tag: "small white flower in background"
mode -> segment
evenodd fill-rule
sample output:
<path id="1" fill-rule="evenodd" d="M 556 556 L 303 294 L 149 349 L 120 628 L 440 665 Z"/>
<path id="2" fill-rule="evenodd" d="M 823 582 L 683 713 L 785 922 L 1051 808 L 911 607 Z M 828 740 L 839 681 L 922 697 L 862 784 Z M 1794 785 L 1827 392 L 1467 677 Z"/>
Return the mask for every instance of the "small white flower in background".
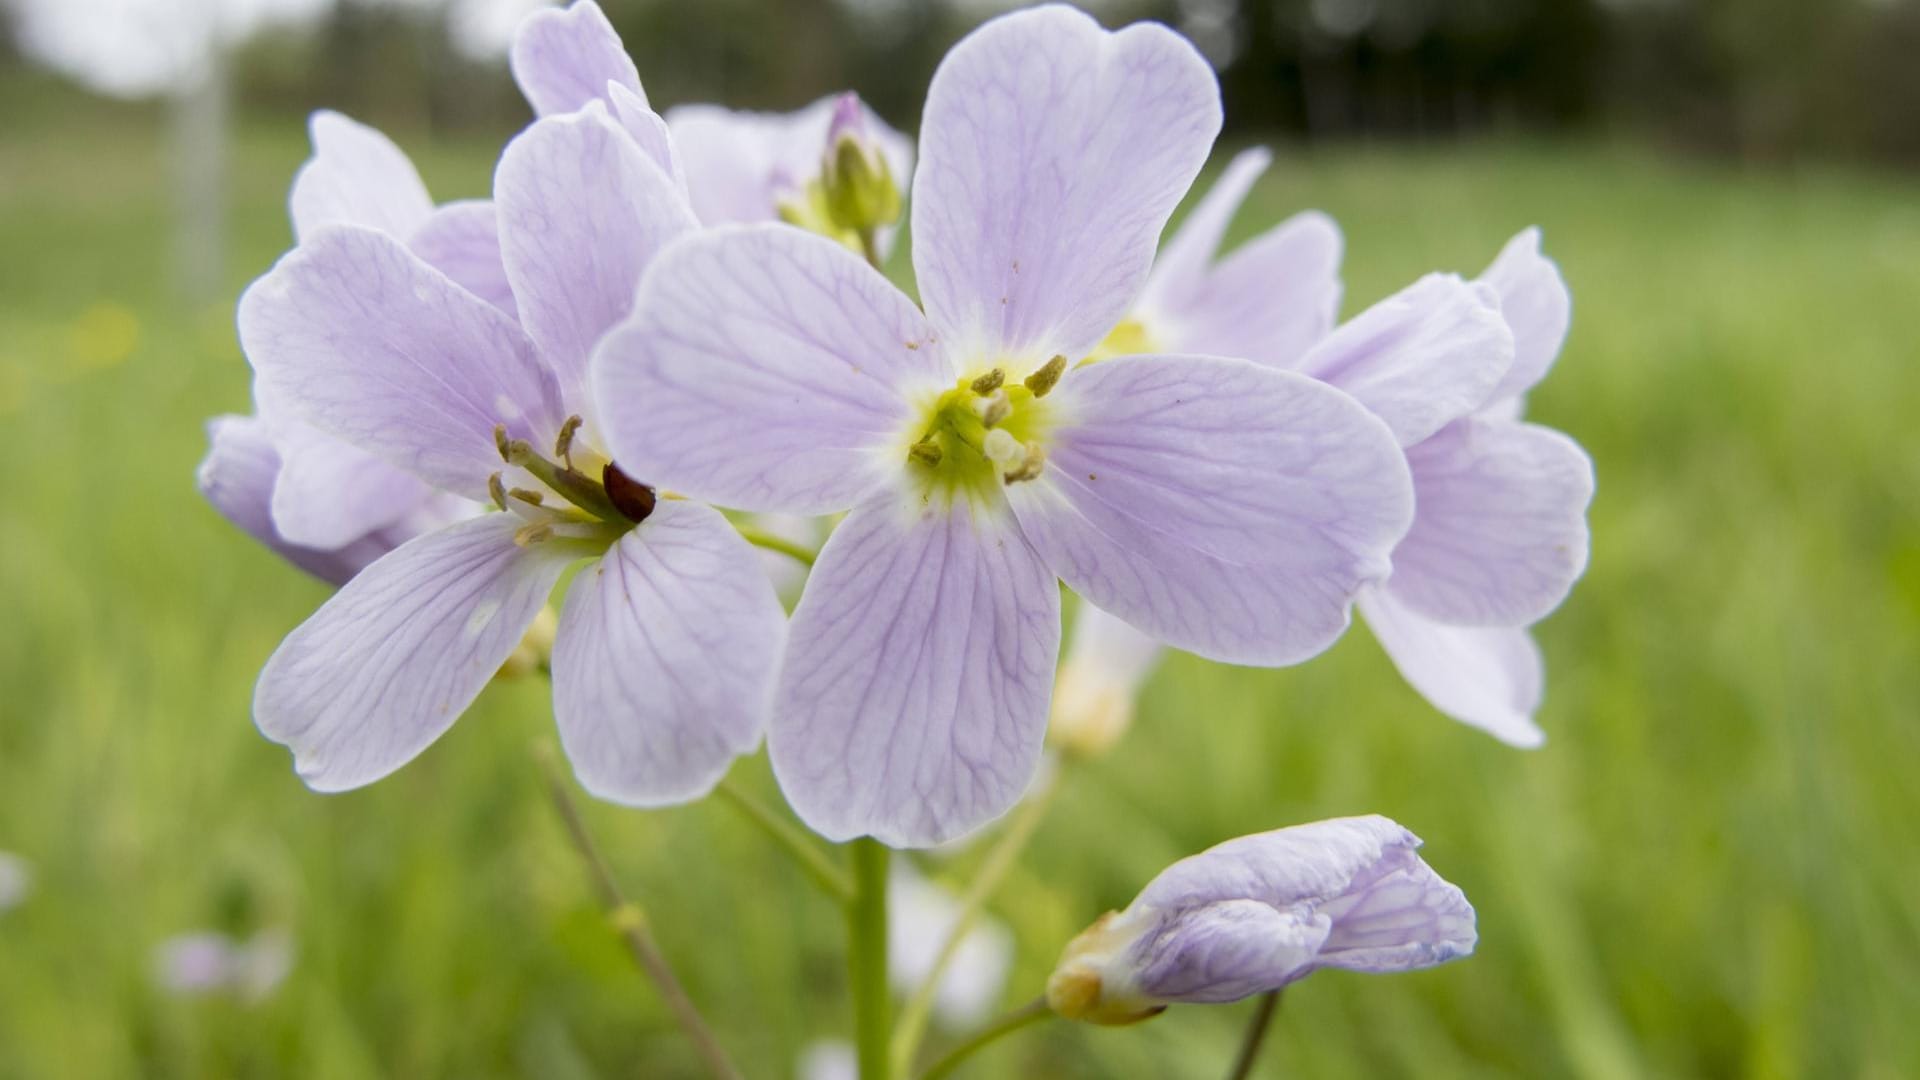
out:
<path id="1" fill-rule="evenodd" d="M 858 1080 L 858 1066 L 856 1052 L 851 1044 L 841 1040 L 827 1039 L 809 1044 L 801 1053 L 796 1066 L 796 1080 Z"/>
<path id="2" fill-rule="evenodd" d="M 1112 747 L 1130 728 L 1140 687 L 1157 666 L 1163 647 L 1159 642 L 1116 617 L 1088 604 L 1077 615 L 1066 656 L 1057 678 L 1048 735 L 1049 741 L 1064 752 L 1081 757 L 1098 756 Z"/>
<path id="3" fill-rule="evenodd" d="M 1322 821 L 1231 840 L 1173 864 L 1148 884 L 1124 912 L 1109 912 L 1069 943 L 1047 984 L 1048 1005 L 1063 1018 L 1110 1025 L 1143 1021 L 1175 1003 L 1225 1003 L 1281 988 L 1324 967 L 1385 974 L 1433 966 L 1472 953 L 1477 940 L 1474 911 L 1459 888 L 1440 878 L 1416 853 L 1421 840 L 1389 818 L 1369 816 Z"/>
<path id="4" fill-rule="evenodd" d="M 228 994 L 247 1002 L 260 1002 L 272 994 L 291 971 L 293 960 L 293 942 L 286 930 L 265 930 L 243 942 L 216 931 L 189 932 L 168 939 L 155 948 L 154 979 L 160 988 L 176 995 L 189 996 Z"/>
<path id="5" fill-rule="evenodd" d="M 921 877 L 902 861 L 896 864 L 889 885 L 889 951 L 890 981 L 895 991 L 904 996 L 916 990 L 933 970 L 940 951 L 960 914 L 960 903 L 939 886 Z M 984 1021 L 999 1002 L 1012 963 L 1013 945 L 1010 933 L 1000 924 L 984 916 L 966 933 L 942 976 L 933 1001 L 933 1014 L 940 1024 L 962 1030 Z"/>
<path id="6" fill-rule="evenodd" d="M 31 866 L 23 857 L 0 850 L 0 914 L 20 905 L 30 895 L 33 885 L 33 875 Z"/>

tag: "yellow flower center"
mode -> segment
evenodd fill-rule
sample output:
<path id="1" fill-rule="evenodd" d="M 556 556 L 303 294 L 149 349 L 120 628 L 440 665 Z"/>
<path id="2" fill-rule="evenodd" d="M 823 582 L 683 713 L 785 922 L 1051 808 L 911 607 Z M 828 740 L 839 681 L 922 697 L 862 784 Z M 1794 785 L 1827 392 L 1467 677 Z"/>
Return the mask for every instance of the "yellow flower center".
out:
<path id="1" fill-rule="evenodd" d="M 1045 444 L 1052 427 L 1052 409 L 1042 400 L 1066 364 L 1058 357 L 1021 384 L 1007 384 L 1001 368 L 958 380 L 952 388 L 928 397 L 922 409 L 920 422 L 912 429 L 905 452 L 909 471 L 927 496 L 987 498 L 1003 484 L 1022 482 L 1038 477 L 1045 466 Z"/>

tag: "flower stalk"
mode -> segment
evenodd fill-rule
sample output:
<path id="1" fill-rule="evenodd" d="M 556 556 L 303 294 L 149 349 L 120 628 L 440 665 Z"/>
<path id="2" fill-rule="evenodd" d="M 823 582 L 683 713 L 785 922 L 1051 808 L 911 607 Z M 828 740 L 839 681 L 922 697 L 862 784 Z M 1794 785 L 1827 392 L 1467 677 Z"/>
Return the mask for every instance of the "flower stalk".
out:
<path id="1" fill-rule="evenodd" d="M 1054 1016 L 1043 996 L 1015 1010 L 1004 1015 L 958 1046 L 919 1075 L 918 1080 L 940 1080 L 951 1075 L 957 1067 L 979 1051 L 1008 1034 Z"/>
<path id="2" fill-rule="evenodd" d="M 1226 1080 L 1246 1080 L 1251 1074 L 1279 1006 L 1282 990 L 1275 990 L 1262 995 L 1248 1025 L 1234 1063 Z"/>
<path id="3" fill-rule="evenodd" d="M 551 799 L 575 850 L 588 870 L 597 895 L 607 911 L 609 921 L 624 940 L 638 967 L 656 986 L 676 1020 L 715 1080 L 742 1080 L 742 1076 L 689 997 L 653 937 L 644 911 L 635 903 L 627 899 L 588 830 L 551 747 L 542 741 L 533 748 Z"/>
<path id="4" fill-rule="evenodd" d="M 860 1080 L 892 1080 L 888 1038 L 891 1005 L 888 966 L 888 877 L 889 849 L 869 836 L 851 842 L 854 887 L 853 900 L 848 906 L 849 936 L 849 981 L 854 1010 L 856 1055 Z"/>
<path id="5" fill-rule="evenodd" d="M 847 872 L 831 860 L 804 832 L 744 790 L 729 777 L 716 786 L 715 793 L 737 809 L 793 859 L 803 872 L 838 902 L 849 905 L 855 898 L 854 884 Z"/>

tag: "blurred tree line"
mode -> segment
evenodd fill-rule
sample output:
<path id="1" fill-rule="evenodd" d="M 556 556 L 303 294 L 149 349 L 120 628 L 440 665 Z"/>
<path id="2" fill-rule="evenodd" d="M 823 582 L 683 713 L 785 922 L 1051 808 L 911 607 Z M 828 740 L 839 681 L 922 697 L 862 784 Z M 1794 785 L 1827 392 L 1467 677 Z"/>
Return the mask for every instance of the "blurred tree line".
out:
<path id="1" fill-rule="evenodd" d="M 1686 146 L 1768 160 L 1808 153 L 1920 161 L 1920 0 L 1088 0 L 1084 4 L 1110 25 L 1146 17 L 1185 30 L 1221 72 L 1231 126 L 1243 131 L 1286 131 L 1304 139 L 1386 136 L 1442 137 L 1488 131 L 1546 132 L 1623 127 Z M 835 89 L 854 87 L 900 127 L 913 127 L 927 79 L 950 42 L 1005 4 L 987 0 L 600 0 L 628 43 L 656 104 L 702 99 L 755 108 L 789 109 Z M 232 63 L 246 108 L 300 112 L 324 103 L 386 124 L 501 129 L 523 121 L 525 110 L 497 63 L 467 58 L 451 45 L 446 13 L 429 4 L 342 0 L 315 31 L 256 39 Z"/>

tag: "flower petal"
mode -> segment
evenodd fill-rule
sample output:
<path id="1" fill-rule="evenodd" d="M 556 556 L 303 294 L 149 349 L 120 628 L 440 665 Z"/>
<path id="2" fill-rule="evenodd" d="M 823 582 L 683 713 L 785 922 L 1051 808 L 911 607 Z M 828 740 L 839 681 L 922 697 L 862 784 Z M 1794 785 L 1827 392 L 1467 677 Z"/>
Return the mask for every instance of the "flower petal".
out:
<path id="1" fill-rule="evenodd" d="M 1060 634 L 1059 592 L 1052 576 L 1003 511 L 977 506 L 964 498 L 942 507 L 889 491 L 851 511 L 825 545 L 795 614 L 769 742 L 774 769 L 793 808 L 814 830 L 835 841 L 868 834 L 893 847 L 926 847 L 950 840 L 998 816 L 1018 801 L 1038 767 Z"/>
<path id="2" fill-rule="evenodd" d="M 409 239 L 409 248 L 422 260 L 468 290 L 509 315 L 517 317 L 516 303 L 502 260 L 496 214 L 492 203 L 482 200 L 464 200 L 441 205 Z"/>
<path id="3" fill-rule="evenodd" d="M 663 499 L 649 517 L 573 580 L 562 612 L 553 655 L 554 708 L 564 747 L 584 788 L 602 798 L 633 806 L 669 805 L 702 797 L 724 775 L 734 758 L 757 747 L 771 710 L 775 674 L 785 634 L 785 613 L 748 545 L 721 514 L 701 504 Z"/>
<path id="4" fill-rule="evenodd" d="M 1236 155 L 1159 251 L 1141 297 L 1142 308 L 1182 309 L 1191 305 L 1200 296 L 1231 221 L 1251 189 L 1270 164 L 1273 156 L 1265 147 L 1253 147 Z"/>
<path id="5" fill-rule="evenodd" d="M 435 741 L 473 701 L 512 652 L 574 555 L 552 543 L 520 547 L 513 536 L 523 522 L 514 515 L 493 513 L 412 540 L 359 573 L 284 641 L 264 667 L 254 696 L 254 721 L 268 738 L 291 748 L 300 777 L 316 791 L 339 791 L 366 785 L 395 771 Z"/>
<path id="6" fill-rule="evenodd" d="M 1334 327 L 1343 288 L 1338 273 L 1343 244 L 1339 228 L 1325 215 L 1310 211 L 1293 217 L 1238 248 L 1214 267 L 1201 288 L 1178 307 L 1161 303 L 1148 315 L 1150 332 L 1165 350 L 1242 358 L 1285 369 L 1296 369 L 1311 347 L 1323 340 Z"/>
<path id="7" fill-rule="evenodd" d="M 1525 628 L 1450 626 L 1422 616 L 1396 600 L 1388 589 L 1367 589 L 1359 596 L 1358 607 L 1369 628 L 1407 682 L 1441 713 L 1486 732 L 1511 745 L 1529 749 L 1543 745 L 1546 737 L 1532 718 L 1542 699 L 1543 665 L 1539 649 Z"/>
<path id="8" fill-rule="evenodd" d="M 585 412 L 583 393 L 588 358 L 600 337 L 629 314 L 642 271 L 667 242 L 694 229 L 696 222 L 671 180 L 597 104 L 576 113 L 539 120 L 508 144 L 496 173 L 495 186 L 503 257 L 523 325 L 557 375 L 576 412 Z"/>
<path id="9" fill-rule="evenodd" d="M 970 34 L 945 56 L 928 90 L 912 204 L 913 256 L 928 316 L 956 351 L 1043 362 L 1053 354 L 1082 357 L 1104 338 L 1131 306 L 1145 282 L 1161 229 L 1204 163 L 1221 121 L 1218 85 L 1210 68 L 1189 43 L 1161 25 L 1142 23 L 1112 34 L 1070 7 L 1048 6 L 999 17 Z"/>
<path id="10" fill-rule="evenodd" d="M 371 452 L 446 490 L 484 501 L 488 475 L 501 468 L 493 428 L 504 423 L 510 435 L 546 445 L 564 417 L 553 376 L 537 359 L 532 344 L 512 320 L 415 257 L 391 237 L 360 227 L 336 226 L 321 230 L 285 257 L 242 296 L 238 316 L 241 344 L 259 379 L 258 393 L 330 434 Z"/>
<path id="11" fill-rule="evenodd" d="M 820 172 L 837 95 L 829 95 L 791 113 L 738 111 L 712 105 L 682 105 L 669 109 L 665 116 L 678 159 L 683 163 L 695 212 L 706 225 L 768 223 L 779 219 L 779 199 L 799 194 Z M 904 190 L 914 169 L 914 142 L 890 126 L 862 102 L 865 129 L 879 145 L 896 183 Z"/>
<path id="12" fill-rule="evenodd" d="M 1275 907 L 1326 902 L 1345 893 L 1394 850 L 1418 848 L 1420 841 L 1410 831 L 1383 816 L 1369 815 L 1320 821 L 1232 839 L 1170 865 L 1140 892 L 1133 905 L 1176 911 L 1231 899 L 1252 899 Z"/>
<path id="13" fill-rule="evenodd" d="M 1419 507 L 1411 530 L 1393 553 L 1393 575 L 1387 587 L 1402 603 L 1431 618 L 1459 625 L 1518 626 L 1539 620 L 1558 606 L 1587 565 L 1589 536 L 1585 513 L 1594 491 L 1592 463 L 1580 446 L 1559 432 L 1536 425 L 1499 421 L 1467 420 L 1456 423 L 1407 452 Z"/>
<path id="14" fill-rule="evenodd" d="M 1314 959 L 1330 930 L 1329 919 L 1314 912 L 1280 909 L 1252 899 L 1221 901 L 1173 915 L 1156 934 L 1141 943 L 1141 954 L 1134 959 L 1133 990 L 1158 1002 L 1197 1003 L 1227 1003 L 1281 987 L 1311 971 Z"/>
<path id="15" fill-rule="evenodd" d="M 594 389 L 610 450 L 629 474 L 714 504 L 752 510 L 818 514 L 846 509 L 903 468 L 914 393 L 950 385 L 954 376 L 918 309 L 886 279 L 838 244 L 785 225 L 721 228 L 689 237 L 660 255 L 642 283 L 634 318 L 604 339 L 594 359 Z"/>
<path id="16" fill-rule="evenodd" d="M 201 493 L 227 520 L 304 571 L 332 584 L 342 584 L 390 548 L 369 538 L 326 552 L 288 543 L 275 528 L 271 512 L 272 493 L 281 466 L 269 426 L 258 418 L 228 415 L 208 422 L 209 452 L 198 468 L 197 481 Z"/>
<path id="17" fill-rule="evenodd" d="M 312 114 L 308 125 L 315 154 L 298 171 L 290 193 L 289 206 L 297 240 L 303 241 L 322 226 L 333 224 L 361 225 L 403 238 L 413 235 L 433 211 L 432 199 L 414 166 L 404 152 L 381 132 L 334 111 L 322 110 Z"/>
<path id="18" fill-rule="evenodd" d="M 1049 447 L 1043 476 L 1005 489 L 1027 536 L 1068 585 L 1090 601 L 1168 643 L 1220 661 L 1268 665 L 1298 662 L 1329 646 L 1347 626 L 1352 595 L 1363 583 L 1386 576 L 1386 555 L 1411 518 L 1411 487 L 1403 458 L 1385 427 L 1349 397 L 1311 379 L 1228 359 L 1142 356 L 1076 368 L 1054 392 L 1064 418 Z"/>
<path id="19" fill-rule="evenodd" d="M 1529 228 L 1514 236 L 1479 279 L 1494 288 L 1500 296 L 1502 313 L 1511 328 L 1516 348 L 1515 362 L 1492 396 L 1497 401 L 1522 395 L 1539 382 L 1551 368 L 1564 343 L 1570 324 L 1571 296 L 1556 264 L 1541 253 L 1539 228 Z"/>
<path id="20" fill-rule="evenodd" d="M 595 0 L 577 0 L 566 8 L 548 8 L 534 12 L 520 24 L 510 48 L 509 64 L 515 81 L 538 116 L 570 113 L 602 97 L 610 81 L 643 96 L 637 70 L 613 27 Z"/>
<path id="21" fill-rule="evenodd" d="M 609 83 L 606 90 L 613 118 L 671 181 L 683 198 L 687 198 L 687 182 L 666 121 L 650 107 L 644 96 L 617 83 Z"/>
<path id="22" fill-rule="evenodd" d="M 361 450 L 297 421 L 281 425 L 274 438 L 281 465 L 273 484 L 271 507 L 275 530 L 289 542 L 316 549 L 337 549 L 406 517 L 433 494 L 432 489 L 415 476 Z"/>
<path id="23" fill-rule="evenodd" d="M 1402 446 L 1411 446 L 1484 404 L 1513 362 L 1513 340 L 1491 289 L 1448 274 L 1431 274 L 1344 324 L 1307 353 L 1299 370 L 1347 391 L 1389 424 Z"/>

